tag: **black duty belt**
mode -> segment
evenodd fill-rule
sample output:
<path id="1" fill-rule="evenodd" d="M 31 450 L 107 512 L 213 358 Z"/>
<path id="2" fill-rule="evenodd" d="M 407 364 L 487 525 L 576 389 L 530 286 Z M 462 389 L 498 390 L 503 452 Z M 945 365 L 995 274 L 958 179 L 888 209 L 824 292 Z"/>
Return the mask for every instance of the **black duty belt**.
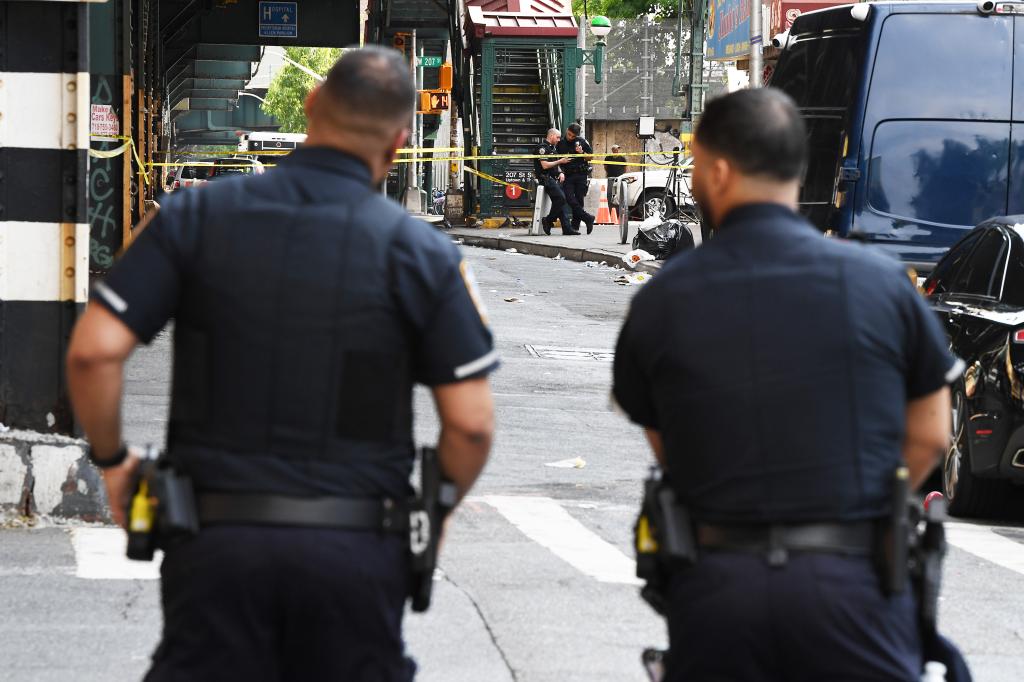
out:
<path id="1" fill-rule="evenodd" d="M 301 498 L 276 495 L 211 493 L 199 495 L 197 502 L 200 525 L 219 524 L 267 525 L 300 526 L 360 530 L 377 530 L 391 532 L 405 532 L 408 528 L 408 511 L 404 504 L 399 504 L 389 499 L 380 500 L 331 497 Z"/>
<path id="2" fill-rule="evenodd" d="M 764 553 L 772 565 L 780 565 L 786 562 L 789 552 L 812 552 L 864 556 L 873 555 L 876 545 L 876 526 L 874 522 L 855 522 L 851 523 L 765 524 L 697 525 L 697 542 L 701 548 L 716 550 Z"/>

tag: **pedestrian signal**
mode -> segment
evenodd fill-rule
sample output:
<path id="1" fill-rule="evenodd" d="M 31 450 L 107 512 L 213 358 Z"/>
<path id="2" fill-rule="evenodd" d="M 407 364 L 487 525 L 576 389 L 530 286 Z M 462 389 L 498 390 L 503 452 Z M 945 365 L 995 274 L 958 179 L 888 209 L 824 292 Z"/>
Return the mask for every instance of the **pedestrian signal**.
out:
<path id="1" fill-rule="evenodd" d="M 438 89 L 451 91 L 453 83 L 453 66 L 449 63 L 443 63 L 439 69 L 439 74 Z"/>
<path id="2" fill-rule="evenodd" d="M 419 92 L 419 105 L 417 113 L 426 114 L 437 114 L 450 109 L 450 92 L 443 90 L 423 90 Z"/>

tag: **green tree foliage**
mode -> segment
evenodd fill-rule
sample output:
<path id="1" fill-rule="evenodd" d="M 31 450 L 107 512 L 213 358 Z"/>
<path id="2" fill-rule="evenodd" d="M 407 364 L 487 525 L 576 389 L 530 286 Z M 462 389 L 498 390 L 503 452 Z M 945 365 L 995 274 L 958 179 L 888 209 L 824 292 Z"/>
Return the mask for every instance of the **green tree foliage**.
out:
<path id="1" fill-rule="evenodd" d="M 317 82 L 313 77 L 286 63 L 274 77 L 261 108 L 267 114 L 274 117 L 281 122 L 281 132 L 306 133 L 306 120 L 303 107 L 307 95 Z M 285 52 L 286 56 L 324 76 L 341 54 L 341 48 L 286 47 Z"/>

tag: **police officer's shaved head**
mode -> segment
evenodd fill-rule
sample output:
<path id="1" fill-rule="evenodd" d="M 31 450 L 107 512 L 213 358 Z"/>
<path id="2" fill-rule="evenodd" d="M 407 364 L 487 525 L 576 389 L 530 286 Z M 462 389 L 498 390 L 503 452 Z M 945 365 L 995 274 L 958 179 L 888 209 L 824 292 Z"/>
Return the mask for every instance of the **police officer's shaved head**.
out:
<path id="1" fill-rule="evenodd" d="M 727 158 L 741 173 L 751 176 L 761 176 L 784 182 L 799 179 L 805 167 L 808 152 L 805 127 L 793 100 L 780 90 L 769 88 L 741 90 L 709 101 L 706 105 L 695 134 L 696 141 L 709 153 Z"/>
<path id="2" fill-rule="evenodd" d="M 414 110 L 416 92 L 408 62 L 398 51 L 388 48 L 372 46 L 346 51 L 330 70 L 321 86 L 321 103 L 339 126 L 365 129 L 369 127 L 409 127 Z"/>
<path id="3" fill-rule="evenodd" d="M 547 132 L 545 139 L 550 143 L 554 144 L 560 140 L 561 134 L 559 130 L 555 128 L 550 128 Z"/>
<path id="4" fill-rule="evenodd" d="M 397 150 L 407 142 L 412 123 L 416 92 L 409 65 L 400 53 L 392 49 L 373 46 L 347 50 L 331 69 L 324 81 L 308 95 L 305 106 L 308 123 L 307 146 L 322 146 L 334 148 L 362 159 L 369 166 L 373 182 L 381 182 L 393 164 Z"/>

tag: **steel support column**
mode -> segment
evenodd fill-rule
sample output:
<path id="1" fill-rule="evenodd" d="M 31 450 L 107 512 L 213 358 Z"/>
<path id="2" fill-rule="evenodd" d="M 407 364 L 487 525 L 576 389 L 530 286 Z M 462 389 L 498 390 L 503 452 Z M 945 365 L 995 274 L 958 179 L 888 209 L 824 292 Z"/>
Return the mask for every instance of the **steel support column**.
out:
<path id="1" fill-rule="evenodd" d="M 90 80 L 88 70 L 88 5 L 82 2 L 0 2 L 0 421 L 9 426 L 49 432 L 72 433 L 74 426 L 67 396 L 64 358 L 72 325 L 86 300 L 88 283 L 87 151 L 89 144 Z"/>

